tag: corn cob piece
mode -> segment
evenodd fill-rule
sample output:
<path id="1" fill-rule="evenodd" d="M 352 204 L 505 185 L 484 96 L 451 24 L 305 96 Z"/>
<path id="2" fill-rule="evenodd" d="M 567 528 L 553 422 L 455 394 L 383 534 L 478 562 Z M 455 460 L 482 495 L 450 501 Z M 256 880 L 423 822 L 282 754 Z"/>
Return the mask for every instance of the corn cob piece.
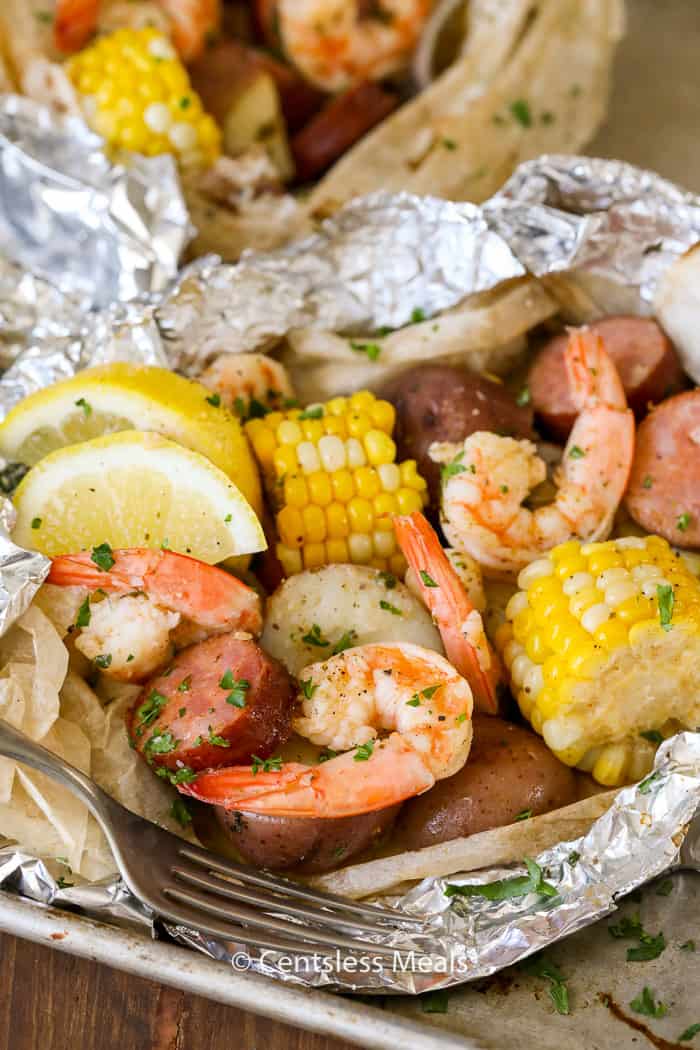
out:
<path id="1" fill-rule="evenodd" d="M 585 545 L 576 540 L 560 545 L 524 569 L 518 577 L 519 590 L 509 599 L 505 620 L 495 638 L 510 675 L 512 689 L 523 714 L 561 761 L 591 773 L 600 784 L 614 786 L 639 779 L 651 769 L 657 744 L 675 732 L 700 725 L 700 584 L 683 557 L 658 536 L 628 537 Z"/>
<path id="2" fill-rule="evenodd" d="M 123 149 L 152 156 L 171 152 L 185 168 L 202 168 L 211 165 L 220 153 L 221 133 L 213 118 L 203 112 L 201 101 L 192 88 L 187 72 L 167 38 L 155 28 L 124 28 L 103 36 L 68 61 L 67 72 L 81 98 L 85 115 L 92 128 L 105 139 L 111 150 Z"/>
<path id="3" fill-rule="evenodd" d="M 366 390 L 306 408 L 271 413 L 246 423 L 246 431 L 263 473 L 267 489 L 276 510 L 276 522 L 279 540 L 275 551 L 287 575 L 326 564 L 349 562 L 364 564 L 403 575 L 407 565 L 396 543 L 391 516 L 422 509 L 427 500 L 427 484 L 417 472 L 414 459 L 396 464 L 396 447 L 391 437 L 395 419 L 394 407 Z"/>

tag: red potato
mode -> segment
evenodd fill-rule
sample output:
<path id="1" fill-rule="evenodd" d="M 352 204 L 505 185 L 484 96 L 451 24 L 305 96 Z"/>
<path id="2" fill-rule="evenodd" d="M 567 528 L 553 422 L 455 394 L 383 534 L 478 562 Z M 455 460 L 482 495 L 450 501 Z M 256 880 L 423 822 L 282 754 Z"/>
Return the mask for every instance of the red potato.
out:
<path id="1" fill-rule="evenodd" d="M 576 773 L 556 758 L 534 732 L 497 718 L 477 715 L 474 719 L 474 735 L 471 752 L 465 766 L 455 775 L 439 782 L 429 791 L 405 803 L 396 826 L 397 838 L 404 849 L 417 849 L 513 823 L 519 814 L 527 812 L 534 816 L 568 805 L 578 798 Z"/>
<path id="2" fill-rule="evenodd" d="M 381 810 L 361 815 L 334 819 L 320 818 L 289 818 L 225 810 L 221 807 L 214 807 L 218 822 L 242 858 L 253 865 L 281 871 L 293 868 L 304 874 L 321 873 L 345 864 L 389 832 L 401 807 L 401 803 Z"/>
<path id="3" fill-rule="evenodd" d="M 428 449 L 434 441 L 461 441 L 474 432 L 481 430 L 495 431 L 519 438 L 534 438 L 531 408 L 517 406 L 513 396 L 501 384 L 465 369 L 451 366 L 424 364 L 403 372 L 386 383 L 378 394 L 395 405 L 397 415 L 394 436 L 397 446 L 397 459 L 415 459 L 420 473 L 428 483 L 432 506 L 437 507 L 440 497 L 440 467 L 429 458 Z"/>
<path id="4" fill-rule="evenodd" d="M 333 99 L 293 137 L 291 144 L 298 179 L 303 182 L 312 180 L 324 172 L 357 141 L 396 108 L 399 103 L 398 97 L 386 91 L 374 82 L 360 82 Z"/>
<path id="5" fill-rule="evenodd" d="M 589 328 L 600 335 L 619 372 L 630 406 L 639 419 L 647 413 L 650 402 L 657 402 L 681 389 L 686 381 L 675 348 L 655 320 L 630 316 L 617 316 L 592 323 Z M 568 337 L 564 334 L 552 338 L 539 352 L 530 370 L 528 382 L 534 410 L 545 431 L 556 440 L 565 442 L 576 418 L 576 411 L 570 394 L 564 359 L 564 352 Z"/>
<path id="6" fill-rule="evenodd" d="M 250 762 L 253 754 L 266 758 L 289 738 L 295 692 L 292 681 L 284 668 L 252 641 L 241 639 L 232 633 L 214 636 L 180 651 L 167 669 L 147 683 L 134 704 L 128 719 L 129 736 L 134 746 L 152 766 L 166 768 L 174 772 L 184 767 L 196 770 Z"/>
<path id="7" fill-rule="evenodd" d="M 655 408 L 638 427 L 634 459 L 625 501 L 626 508 L 635 521 L 650 533 L 655 533 L 684 548 L 700 548 L 700 485 L 695 477 L 700 451 L 700 387 L 667 399 Z"/>

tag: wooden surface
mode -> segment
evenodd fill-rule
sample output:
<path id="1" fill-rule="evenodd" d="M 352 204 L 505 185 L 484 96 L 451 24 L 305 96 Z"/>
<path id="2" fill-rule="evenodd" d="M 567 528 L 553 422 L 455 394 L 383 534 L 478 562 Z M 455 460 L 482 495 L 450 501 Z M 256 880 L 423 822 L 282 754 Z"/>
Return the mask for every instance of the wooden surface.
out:
<path id="1" fill-rule="evenodd" d="M 0 934 L 0 1050 L 153 1050 L 350 1050 L 346 1043 L 290 1028 L 225 1006 L 16 938 Z"/>

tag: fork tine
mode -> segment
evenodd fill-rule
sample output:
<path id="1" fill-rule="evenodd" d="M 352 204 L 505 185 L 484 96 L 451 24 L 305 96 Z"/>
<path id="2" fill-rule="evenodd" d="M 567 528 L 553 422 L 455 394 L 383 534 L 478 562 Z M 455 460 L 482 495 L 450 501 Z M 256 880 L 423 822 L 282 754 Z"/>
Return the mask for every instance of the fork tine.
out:
<path id="1" fill-rule="evenodd" d="M 163 887 L 161 892 L 169 901 L 173 900 L 190 908 L 199 913 L 195 924 L 202 929 L 202 912 L 223 919 L 233 919 L 244 924 L 246 928 L 258 929 L 275 934 L 281 937 L 290 937 L 306 941 L 308 950 L 311 945 L 319 944 L 335 951 L 343 948 L 351 952 L 361 952 L 394 959 L 402 952 L 390 946 L 381 945 L 319 930 L 306 924 L 302 925 L 293 923 L 257 912 L 245 906 L 232 906 L 221 903 L 205 894 L 173 886 Z"/>
<path id="2" fill-rule="evenodd" d="M 313 907 L 289 902 L 273 895 L 262 896 L 259 892 L 252 891 L 212 874 L 200 873 L 193 868 L 173 867 L 172 872 L 176 878 L 193 886 L 240 903 L 264 908 L 268 912 L 280 913 L 312 922 L 319 926 L 329 925 L 336 929 L 352 932 L 385 932 L 390 928 L 373 920 L 369 922 L 336 912 L 332 912 L 317 906 Z"/>
<path id="3" fill-rule="evenodd" d="M 381 919 L 388 923 L 423 925 L 424 919 L 396 910 L 377 905 L 361 903 L 339 896 L 311 889 L 295 882 L 249 867 L 226 861 L 218 856 L 183 841 L 178 841 L 179 852 L 182 856 L 211 870 L 216 871 L 250 885 L 326 907 L 339 909 L 359 916 L 366 920 L 373 918 Z"/>

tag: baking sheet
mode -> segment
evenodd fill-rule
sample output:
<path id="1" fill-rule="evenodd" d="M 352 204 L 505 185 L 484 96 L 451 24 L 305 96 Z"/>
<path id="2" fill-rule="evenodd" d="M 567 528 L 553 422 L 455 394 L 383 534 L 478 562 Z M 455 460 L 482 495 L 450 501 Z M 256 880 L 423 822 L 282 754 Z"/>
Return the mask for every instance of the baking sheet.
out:
<path id="1" fill-rule="evenodd" d="M 663 928 L 670 945 L 657 961 L 642 963 L 625 963 L 627 942 L 610 938 L 605 921 L 574 936 L 548 953 L 569 980 L 572 1014 L 566 1018 L 554 1013 L 545 980 L 507 969 L 485 983 L 466 986 L 450 994 L 447 1014 L 425 1014 L 419 1000 L 388 998 L 383 1009 L 317 992 L 305 992 L 251 975 L 232 973 L 230 969 L 188 951 L 0 895 L 0 928 L 152 979 L 155 972 L 166 983 L 292 1024 L 333 1035 L 360 1046 L 394 1048 L 402 1043 L 418 1050 L 450 1050 L 459 1046 L 471 1050 L 511 1046 L 575 1050 L 625 1050 L 653 1044 L 663 1048 L 677 1045 L 678 1035 L 700 1018 L 694 990 L 700 986 L 700 953 L 680 952 L 679 943 L 695 937 L 700 950 L 700 919 L 697 915 L 700 881 L 695 874 L 676 875 L 669 896 L 658 896 L 653 886 L 644 892 L 642 904 L 626 903 L 625 912 L 640 907 L 645 927 L 654 933 Z M 596 155 L 616 157 L 656 170 L 692 190 L 700 191 L 700 71 L 700 7 L 696 0 L 629 0 L 629 33 L 619 57 L 611 115 L 589 152 Z M 646 985 L 670 1007 L 666 1017 L 656 1020 L 634 1014 L 628 1004 Z M 654 1040 L 631 1024 L 648 1025 Z"/>

